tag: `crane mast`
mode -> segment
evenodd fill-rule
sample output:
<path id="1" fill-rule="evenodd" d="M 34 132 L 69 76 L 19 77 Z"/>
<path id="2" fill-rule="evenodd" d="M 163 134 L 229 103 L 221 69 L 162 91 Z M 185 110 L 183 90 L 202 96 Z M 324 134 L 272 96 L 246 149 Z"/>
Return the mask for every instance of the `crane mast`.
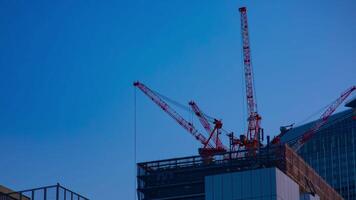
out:
<path id="1" fill-rule="evenodd" d="M 241 31 L 242 41 L 243 61 L 244 65 L 245 85 L 247 105 L 248 117 L 248 127 L 246 135 L 247 139 L 245 145 L 253 148 L 257 148 L 260 144 L 261 133 L 262 129 L 260 125 L 262 117 L 258 114 L 256 101 L 254 95 L 255 94 L 254 87 L 254 81 L 252 65 L 251 60 L 251 54 L 248 28 L 247 11 L 246 7 L 240 7 L 239 10 L 241 17 Z"/>

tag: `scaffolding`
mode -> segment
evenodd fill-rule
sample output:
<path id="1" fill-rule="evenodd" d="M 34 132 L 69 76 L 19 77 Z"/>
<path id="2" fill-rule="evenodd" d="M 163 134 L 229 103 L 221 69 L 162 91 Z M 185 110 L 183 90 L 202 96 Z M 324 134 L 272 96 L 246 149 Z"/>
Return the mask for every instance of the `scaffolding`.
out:
<path id="1" fill-rule="evenodd" d="M 219 154 L 214 156 L 209 159 L 204 159 L 200 156 L 196 156 L 168 159 L 164 160 L 140 163 L 137 164 L 137 192 L 139 200 L 158 199 L 170 199 L 205 200 L 204 182 L 205 177 L 211 175 L 235 172 L 264 168 L 276 167 L 282 171 L 296 182 L 300 187 L 301 192 L 315 193 L 319 196 L 321 200 L 340 200 L 343 198 L 330 186 L 308 165 L 291 148 L 286 145 L 281 146 L 269 147 L 269 146 L 259 149 L 257 155 L 252 155 L 248 152 L 244 150 Z"/>

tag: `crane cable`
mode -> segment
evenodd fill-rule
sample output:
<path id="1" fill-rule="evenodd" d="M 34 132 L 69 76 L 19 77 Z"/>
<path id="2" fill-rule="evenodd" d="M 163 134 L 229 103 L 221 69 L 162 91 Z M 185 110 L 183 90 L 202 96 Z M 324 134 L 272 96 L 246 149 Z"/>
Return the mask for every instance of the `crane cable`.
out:
<path id="1" fill-rule="evenodd" d="M 320 128 L 320 129 L 316 131 L 316 133 L 320 131 L 321 129 L 326 128 L 332 125 L 337 122 L 346 118 L 348 118 L 352 116 L 352 113 L 344 113 L 344 114 L 339 116 L 338 118 L 334 119 L 329 119 L 327 124 L 326 124 Z M 285 141 L 285 143 L 292 144 L 293 144 L 299 139 L 304 136 L 303 135 L 302 133 L 302 135 L 298 135 L 292 138 L 287 141 Z"/>
<path id="2" fill-rule="evenodd" d="M 186 111 L 187 112 L 192 114 L 192 119 L 191 123 L 193 124 L 194 115 L 194 111 L 190 107 L 180 103 L 175 100 L 172 99 L 156 91 L 151 89 L 151 91 L 161 98 L 170 103 Z M 213 123 L 216 118 L 209 115 L 201 111 L 202 115 L 211 123 Z M 227 134 L 231 133 L 232 131 L 221 128 L 221 130 Z M 135 97 L 135 102 L 136 100 L 136 96 Z M 136 93 L 134 94 L 136 95 Z"/>
<path id="3" fill-rule="evenodd" d="M 133 165 L 134 169 L 133 168 L 134 176 L 134 190 L 133 199 L 136 200 L 136 194 L 137 196 L 136 189 L 137 185 L 136 184 L 136 171 L 137 153 L 137 100 L 136 96 L 137 91 L 135 86 L 134 89 L 134 125 L 133 130 L 134 128 L 134 133 L 133 140 L 134 138 L 133 145 L 134 158 L 133 161 L 134 161 Z"/>
<path id="4" fill-rule="evenodd" d="M 169 102 L 174 105 L 186 111 L 186 112 L 193 113 L 194 113 L 191 108 L 172 99 L 162 94 L 161 94 L 158 92 L 151 89 L 155 94 L 163 99 L 168 102 Z M 214 119 L 217 119 L 203 112 L 201 112 L 204 116 L 205 117 L 209 120 L 207 121 L 214 122 Z"/>
<path id="5" fill-rule="evenodd" d="M 336 101 L 335 100 L 324 106 L 322 107 L 315 112 L 309 116 L 304 120 L 300 121 L 301 122 L 296 123 L 296 127 L 306 123 L 306 121 L 310 121 L 310 119 L 314 117 L 318 114 L 320 114 L 323 110 L 325 113 L 326 108 L 327 108 L 332 104 Z M 300 136 L 295 136 L 295 137 L 285 142 L 288 143 L 295 143 L 298 139 L 302 137 L 304 135 L 298 135 Z M 319 118 L 309 123 L 314 123 L 310 126 L 312 126 L 316 123 L 322 119 Z M 334 122 L 338 120 L 338 119 L 329 120 L 331 119 L 327 120 L 329 121 L 328 124 L 332 124 Z M 347 112 L 345 115 L 338 117 L 341 118 L 348 117 L 348 116 Z M 317 132 L 319 131 L 318 129 Z"/>
<path id="6" fill-rule="evenodd" d="M 328 104 L 322 107 L 310 115 L 305 119 L 295 124 L 297 125 L 294 126 L 298 126 L 306 123 L 306 122 L 311 120 L 312 118 L 326 110 L 326 108 L 330 106 L 334 101 L 333 101 Z M 314 120 L 316 121 L 320 120 L 318 119 Z"/>

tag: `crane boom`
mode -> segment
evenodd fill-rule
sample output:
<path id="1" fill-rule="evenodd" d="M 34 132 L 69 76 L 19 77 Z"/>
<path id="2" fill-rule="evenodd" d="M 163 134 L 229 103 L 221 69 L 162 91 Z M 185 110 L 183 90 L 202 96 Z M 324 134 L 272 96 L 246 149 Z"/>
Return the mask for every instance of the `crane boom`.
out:
<path id="1" fill-rule="evenodd" d="M 186 120 L 181 116 L 172 108 L 164 101 L 153 91 L 149 88 L 143 84 L 137 81 L 133 83 L 133 85 L 138 88 L 145 94 L 155 103 L 165 112 L 192 135 L 203 145 L 208 144 L 206 145 L 210 148 L 214 148 L 213 147 L 206 138 L 205 136 L 198 132 L 198 130 L 194 127 L 192 123 L 191 123 Z"/>
<path id="2" fill-rule="evenodd" d="M 212 131 L 209 121 L 205 118 L 203 113 L 202 113 L 200 109 L 194 101 L 190 101 L 189 104 L 191 107 L 193 111 L 198 118 L 205 130 L 209 133 Z"/>
<path id="3" fill-rule="evenodd" d="M 314 126 L 304 133 L 301 138 L 300 137 L 297 141 L 292 147 L 295 151 L 298 151 L 307 141 L 311 139 L 320 128 L 327 123 L 327 121 L 329 118 L 334 112 L 342 103 L 352 92 L 356 90 L 356 86 L 352 86 L 345 91 L 333 102 L 328 107 L 324 112 L 319 119 L 319 121 L 314 124 Z"/>
<path id="4" fill-rule="evenodd" d="M 211 141 L 211 138 L 213 141 L 216 149 L 223 149 L 227 150 L 227 147 L 225 147 L 219 138 L 218 128 L 219 130 L 222 126 L 222 123 L 218 120 L 214 119 L 214 125 L 215 123 L 214 129 L 212 129 L 208 120 L 198 106 L 194 101 L 190 101 L 189 104 L 191 107 L 193 111 L 198 118 L 202 125 L 205 129 L 209 135 L 208 141 Z M 216 135 L 215 133 L 216 131 Z"/>
<path id="5" fill-rule="evenodd" d="M 246 7 L 240 7 L 239 10 L 241 17 L 241 31 L 242 41 L 243 61 L 244 65 L 245 85 L 247 105 L 248 117 L 248 129 L 246 134 L 248 141 L 252 142 L 252 140 L 255 144 L 259 144 L 261 127 L 260 126 L 261 117 L 257 111 L 257 106 L 254 95 L 255 94 L 254 87 L 254 81 L 252 65 L 251 60 L 251 56 L 249 36 L 248 25 L 247 15 L 247 11 Z"/>

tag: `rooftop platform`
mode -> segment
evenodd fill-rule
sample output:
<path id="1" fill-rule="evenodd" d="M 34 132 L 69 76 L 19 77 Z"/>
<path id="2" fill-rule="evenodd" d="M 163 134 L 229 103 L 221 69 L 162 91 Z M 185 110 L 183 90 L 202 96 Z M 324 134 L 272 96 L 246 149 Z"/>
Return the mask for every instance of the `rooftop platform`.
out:
<path id="1" fill-rule="evenodd" d="M 279 169 L 284 173 L 291 178 L 299 185 L 302 192 L 317 193 L 322 200 L 340 200 L 343 198 L 330 186 L 308 165 L 290 148 L 287 145 L 274 147 L 267 147 L 260 149 L 258 154 L 253 156 L 248 156 L 246 151 L 230 152 L 217 155 L 209 160 L 204 160 L 199 156 L 195 156 L 162 160 L 142 163 L 137 163 L 137 175 L 138 187 L 137 189 L 139 200 L 154 199 L 168 200 L 181 199 L 201 200 L 205 199 L 204 182 L 206 176 L 234 172 L 250 170 L 262 168 L 268 168 L 275 167 Z"/>

